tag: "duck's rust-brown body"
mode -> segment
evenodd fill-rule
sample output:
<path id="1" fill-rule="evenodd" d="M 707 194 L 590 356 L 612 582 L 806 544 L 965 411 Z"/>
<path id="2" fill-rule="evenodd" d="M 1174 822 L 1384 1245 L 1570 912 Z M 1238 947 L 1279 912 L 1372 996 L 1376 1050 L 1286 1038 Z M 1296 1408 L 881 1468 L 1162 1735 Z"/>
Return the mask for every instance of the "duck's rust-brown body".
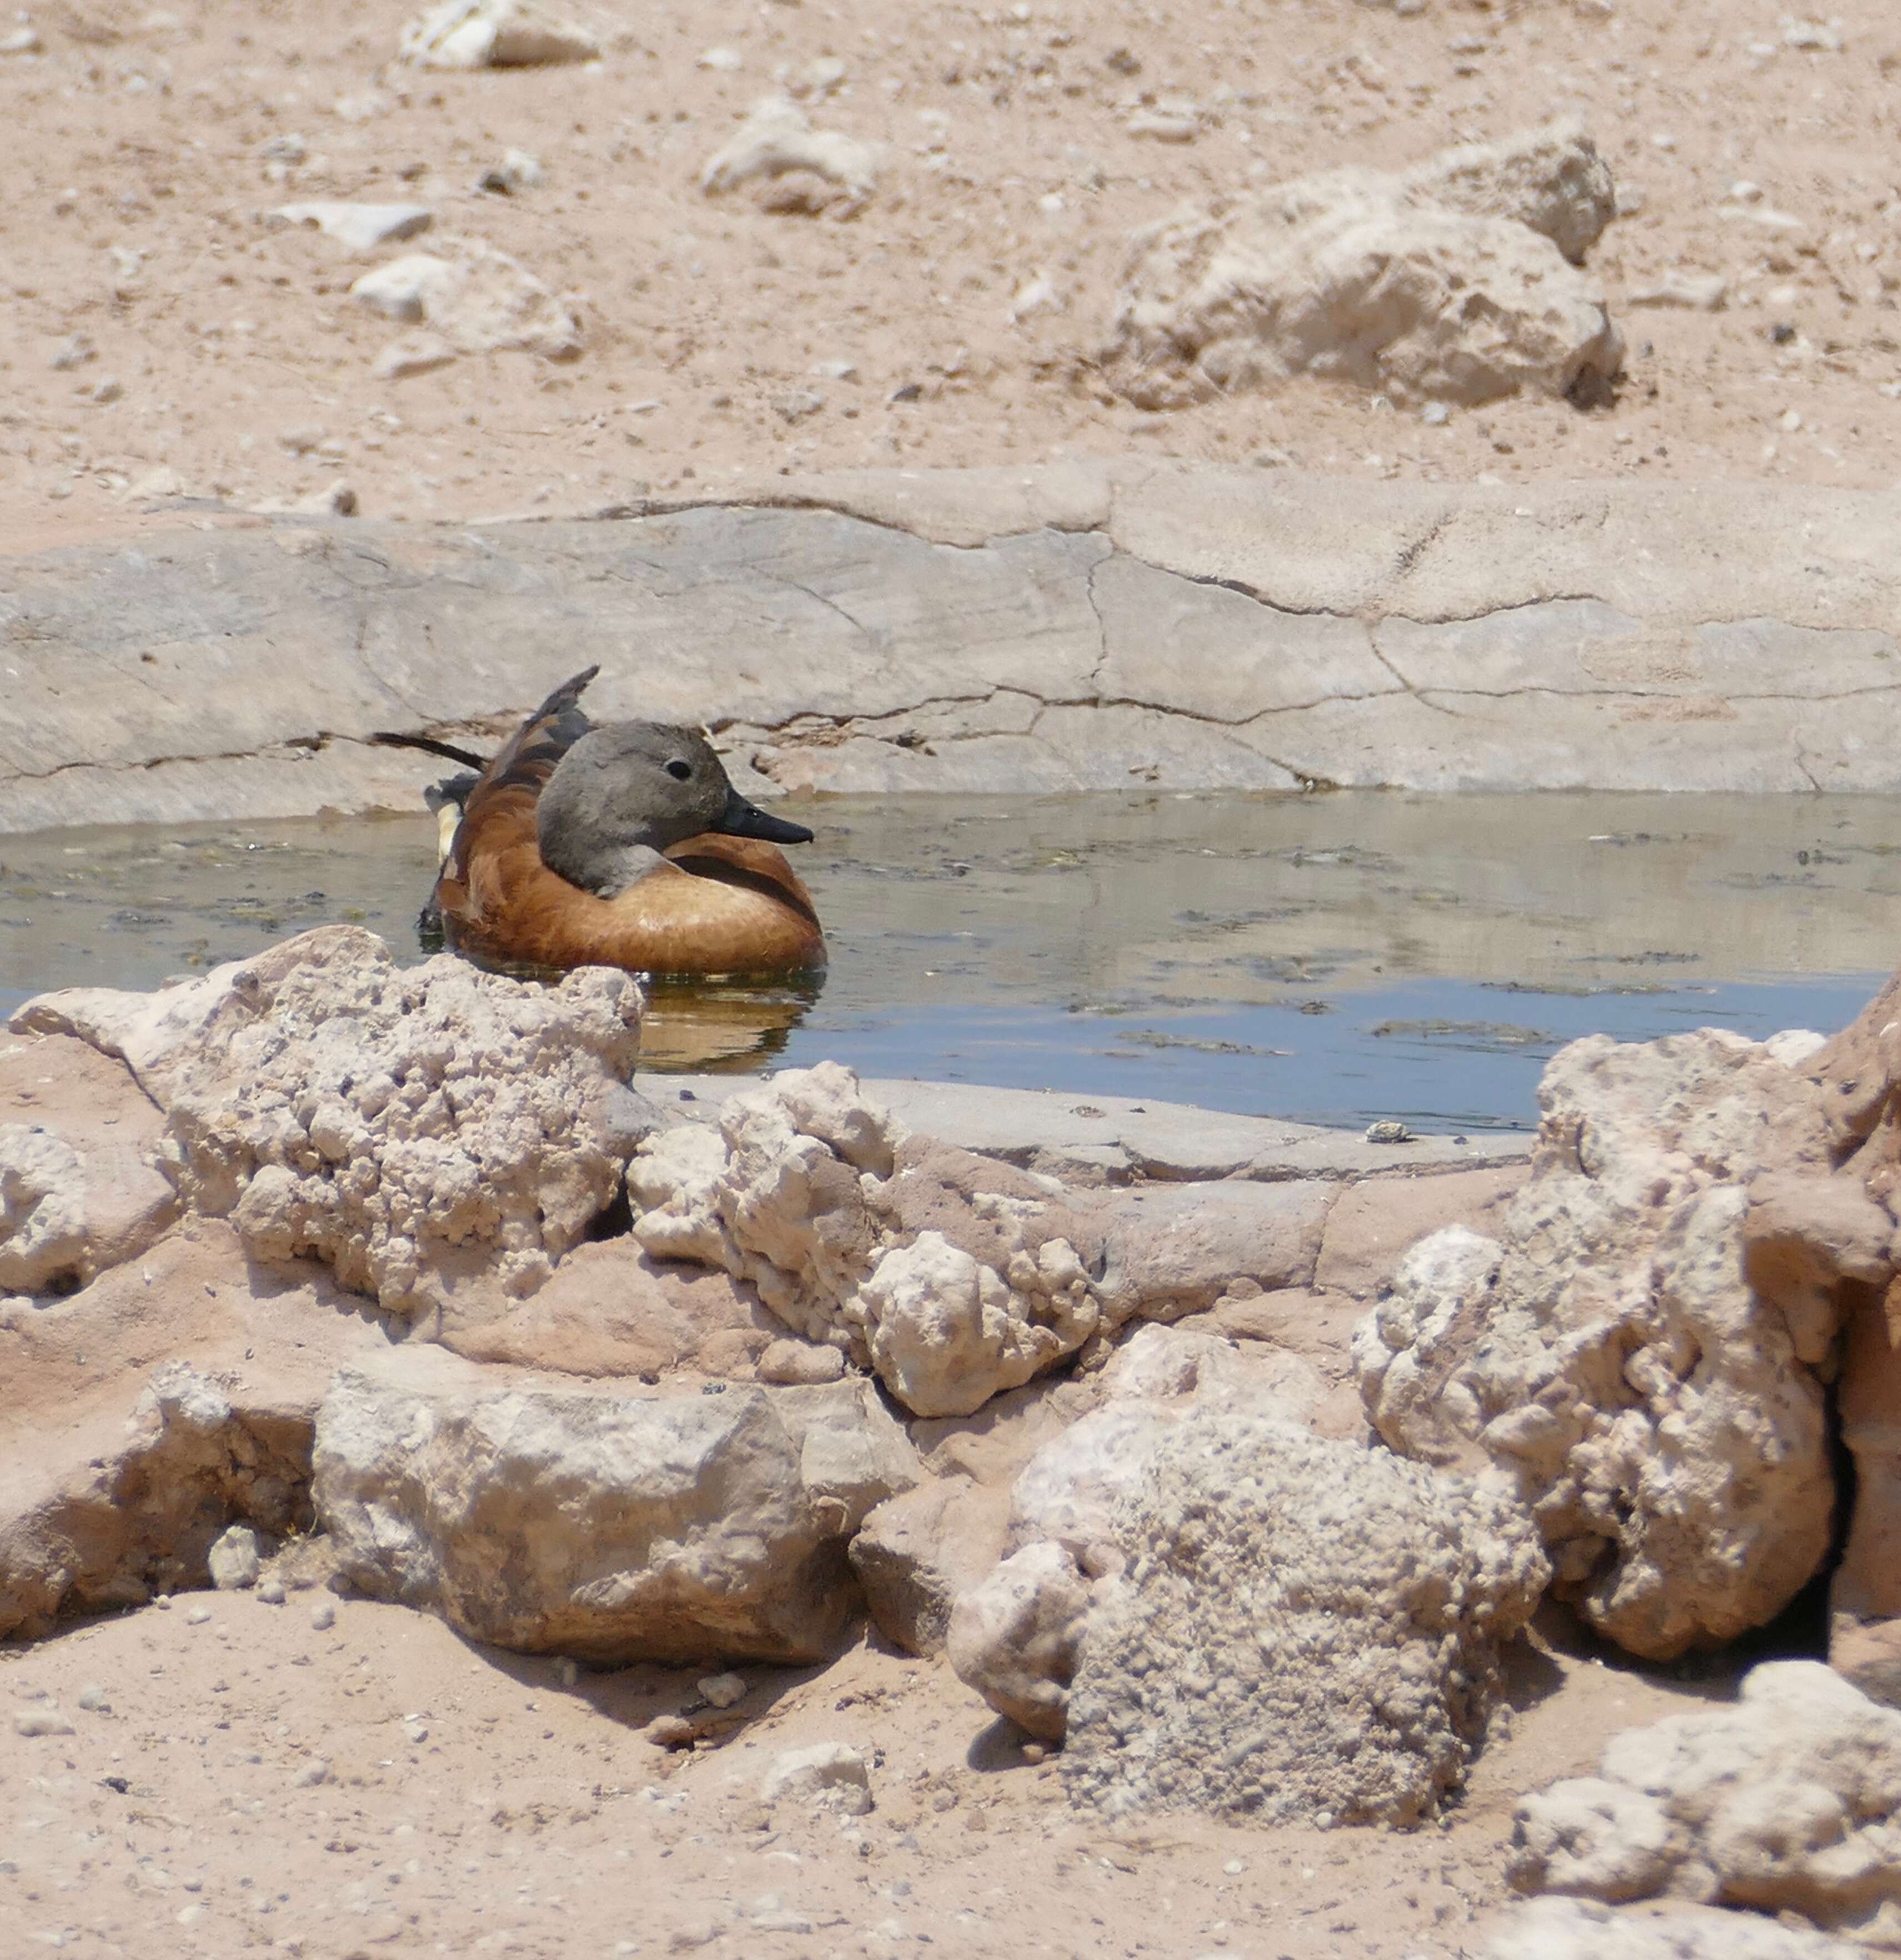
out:
<path id="1" fill-rule="evenodd" d="M 705 832 L 667 846 L 654 870 L 616 896 L 604 898 L 569 882 L 543 862 L 537 830 L 537 803 L 553 771 L 589 724 L 574 702 L 580 689 L 573 683 L 551 697 L 489 762 L 469 794 L 435 890 L 447 943 L 478 960 L 557 968 L 597 963 L 655 973 L 702 975 L 779 973 L 818 968 L 826 961 L 823 934 L 810 895 L 777 845 L 756 838 Z"/>

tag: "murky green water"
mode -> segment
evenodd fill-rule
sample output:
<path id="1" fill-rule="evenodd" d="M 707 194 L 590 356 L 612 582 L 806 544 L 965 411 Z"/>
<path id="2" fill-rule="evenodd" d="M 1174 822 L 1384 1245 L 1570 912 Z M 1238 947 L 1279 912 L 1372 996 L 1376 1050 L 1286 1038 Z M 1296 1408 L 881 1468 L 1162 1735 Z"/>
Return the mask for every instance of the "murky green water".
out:
<path id="1" fill-rule="evenodd" d="M 786 808 L 820 834 L 792 854 L 814 892 L 832 947 L 833 966 L 818 989 L 667 989 L 654 1001 L 648 1046 L 657 1065 L 752 1067 L 836 1055 L 865 1071 L 1154 1097 L 1353 1125 L 1393 1115 L 1424 1129 L 1528 1126 L 1542 1061 L 1562 1042 L 1599 1029 L 1632 1039 L 1708 1023 L 1760 1035 L 1786 1026 L 1836 1026 L 1851 1016 L 1901 956 L 1901 807 L 1884 800 L 1638 797 L 1182 796 L 1151 794 L 1061 798 L 830 799 Z M 0 840 L 0 1008 L 59 984 L 151 985 L 165 975 L 247 955 L 272 939 L 330 919 L 358 920 L 416 958 L 413 919 L 433 875 L 433 822 L 423 816 L 68 832 Z"/>

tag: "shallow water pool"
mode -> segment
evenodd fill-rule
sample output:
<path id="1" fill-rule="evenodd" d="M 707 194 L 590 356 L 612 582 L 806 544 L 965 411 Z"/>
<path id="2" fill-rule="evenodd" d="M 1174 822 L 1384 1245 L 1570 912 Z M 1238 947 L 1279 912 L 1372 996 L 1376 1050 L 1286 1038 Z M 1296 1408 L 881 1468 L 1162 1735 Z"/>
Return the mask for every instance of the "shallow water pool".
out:
<path id="1" fill-rule="evenodd" d="M 865 1071 L 1167 1099 L 1353 1126 L 1393 1117 L 1422 1130 L 1530 1128 L 1542 1063 L 1563 1042 L 1597 1030 L 1633 1039 L 1711 1023 L 1759 1036 L 1789 1025 L 1832 1029 L 1852 1017 L 1901 956 L 1901 807 L 1880 798 L 1183 795 L 1149 793 L 1066 797 L 835 799 L 781 806 L 819 833 L 792 853 L 826 921 L 833 966 L 818 987 L 661 988 L 650 1013 L 648 1050 L 655 1067 L 754 1068 L 836 1056 Z M 422 957 L 413 920 L 433 874 L 434 822 L 424 816 L 62 832 L 0 840 L 0 1009 L 62 984 L 137 985 L 248 953 L 286 934 L 336 918 L 368 924 L 406 958 Z"/>

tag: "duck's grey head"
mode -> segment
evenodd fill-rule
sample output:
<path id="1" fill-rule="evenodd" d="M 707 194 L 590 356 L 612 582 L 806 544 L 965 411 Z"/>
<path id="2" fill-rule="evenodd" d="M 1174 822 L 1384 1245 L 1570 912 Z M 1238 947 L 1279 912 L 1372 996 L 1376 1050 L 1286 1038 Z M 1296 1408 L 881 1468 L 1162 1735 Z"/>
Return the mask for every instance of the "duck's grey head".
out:
<path id="1" fill-rule="evenodd" d="M 556 766 L 537 801 L 537 834 L 543 861 L 572 883 L 600 893 L 622 889 L 651 866 L 651 855 L 695 835 L 711 831 L 787 844 L 811 841 L 810 829 L 770 816 L 737 794 L 710 744 L 693 729 L 630 721 L 597 727 L 577 740 Z"/>

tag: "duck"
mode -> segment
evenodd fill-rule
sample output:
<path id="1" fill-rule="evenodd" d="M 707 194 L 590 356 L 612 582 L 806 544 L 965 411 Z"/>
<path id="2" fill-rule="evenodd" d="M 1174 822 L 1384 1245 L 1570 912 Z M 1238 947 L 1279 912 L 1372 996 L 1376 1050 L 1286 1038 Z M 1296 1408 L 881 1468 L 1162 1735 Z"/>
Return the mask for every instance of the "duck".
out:
<path id="1" fill-rule="evenodd" d="M 426 750 L 464 764 L 471 772 L 438 785 L 428 797 L 438 822 L 439 869 L 430 905 L 447 946 L 481 965 L 559 970 L 601 964 L 661 976 L 763 976 L 814 971 L 826 962 L 823 934 L 810 895 L 779 847 L 813 841 L 807 827 L 769 814 L 738 794 L 706 737 L 691 728 L 644 721 L 594 724 L 578 703 L 599 667 L 591 667 L 556 687 L 489 761 L 431 737 L 380 733 L 377 740 Z"/>

